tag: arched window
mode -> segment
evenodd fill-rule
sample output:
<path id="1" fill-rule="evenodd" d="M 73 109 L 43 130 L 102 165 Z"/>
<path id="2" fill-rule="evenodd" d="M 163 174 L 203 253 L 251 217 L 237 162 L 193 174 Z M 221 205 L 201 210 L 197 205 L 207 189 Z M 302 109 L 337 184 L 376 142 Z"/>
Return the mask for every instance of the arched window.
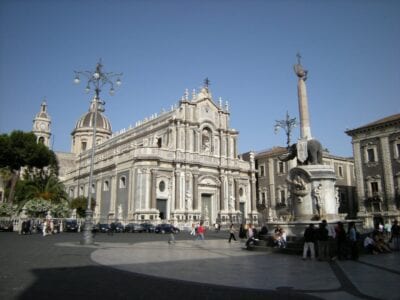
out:
<path id="1" fill-rule="evenodd" d="M 109 181 L 107 180 L 105 180 L 103 186 L 103 191 L 109 191 Z"/>
<path id="2" fill-rule="evenodd" d="M 45 137 L 39 137 L 38 142 L 42 144 L 44 144 L 45 139 L 43 138 Z"/>
<path id="3" fill-rule="evenodd" d="M 121 176 L 119 182 L 119 188 L 126 188 L 126 178 L 125 176 Z"/>

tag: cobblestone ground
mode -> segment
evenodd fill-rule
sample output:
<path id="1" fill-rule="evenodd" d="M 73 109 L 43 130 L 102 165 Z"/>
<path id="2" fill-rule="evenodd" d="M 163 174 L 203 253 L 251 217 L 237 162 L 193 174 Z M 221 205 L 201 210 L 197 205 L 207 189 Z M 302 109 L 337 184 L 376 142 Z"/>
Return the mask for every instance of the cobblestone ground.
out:
<path id="1" fill-rule="evenodd" d="M 168 263 L 159 264 L 142 261 L 136 254 L 145 256 L 142 245 L 160 245 L 167 249 L 168 235 L 148 233 L 129 233 L 109 235 L 99 233 L 94 240 L 100 247 L 79 246 L 81 233 L 65 233 L 43 237 L 39 234 L 27 235 L 19 235 L 15 233 L 0 232 L 0 299 L 225 299 L 377 299 L 400 299 L 400 294 L 397 288 L 400 275 L 399 253 L 387 255 L 371 256 L 357 263 L 349 261 L 334 263 L 303 262 L 299 257 L 262 253 L 248 257 L 249 261 L 258 255 L 272 267 L 261 266 L 256 270 L 262 270 L 259 276 L 265 280 L 267 272 L 270 277 L 264 289 L 252 289 L 226 284 L 202 283 L 193 279 L 202 277 L 226 278 L 228 283 L 230 275 L 236 280 L 242 278 L 244 282 L 257 271 L 249 270 L 246 277 L 246 270 L 242 268 L 236 270 L 221 263 L 221 259 L 215 260 L 222 252 L 221 248 L 202 251 L 202 253 L 214 253 L 214 259 L 203 260 L 202 266 L 180 272 L 179 261 L 174 255 L 187 255 L 185 245 L 193 245 L 187 232 L 176 235 L 177 245 L 175 249 L 171 248 L 165 254 L 161 251 L 159 259 L 163 256 L 173 255 L 171 262 L 176 261 L 168 272 Z M 321 275 L 315 284 L 318 288 L 306 289 L 311 283 L 302 284 L 308 276 L 301 276 L 307 268 Z M 227 232 L 208 232 L 207 239 L 219 240 L 227 238 Z M 95 262 L 96 253 L 103 260 L 120 261 L 121 265 L 106 266 Z M 186 266 L 196 266 L 201 260 L 192 262 L 188 261 Z M 229 253 L 225 259 L 228 263 L 232 262 Z M 178 277 L 178 273 L 187 274 L 187 278 Z M 323 282 L 327 278 L 331 278 L 333 282 Z M 128 253 L 129 249 L 140 252 Z M 128 263 L 136 261 L 136 266 Z M 128 258 L 126 265 L 122 262 Z M 241 254 L 246 260 L 246 254 Z"/>

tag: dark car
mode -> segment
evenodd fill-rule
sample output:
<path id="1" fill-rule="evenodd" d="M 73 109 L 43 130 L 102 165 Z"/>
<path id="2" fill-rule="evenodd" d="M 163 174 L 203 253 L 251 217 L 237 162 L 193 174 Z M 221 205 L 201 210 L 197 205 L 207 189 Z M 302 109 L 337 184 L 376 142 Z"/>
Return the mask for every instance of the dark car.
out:
<path id="1" fill-rule="evenodd" d="M 124 232 L 125 228 L 125 226 L 121 223 L 116 223 L 114 222 L 110 224 L 110 229 L 114 230 L 112 231 L 118 233 Z"/>
<path id="2" fill-rule="evenodd" d="M 150 233 L 155 232 L 155 226 L 153 224 L 147 223 L 141 223 L 143 224 L 139 224 L 144 228 L 144 231 Z"/>
<path id="3" fill-rule="evenodd" d="M 69 220 L 66 220 L 65 222 L 64 231 L 69 232 L 77 232 L 79 227 L 77 220 L 73 219 Z"/>
<path id="4" fill-rule="evenodd" d="M 13 222 L 11 221 L 1 221 L 0 224 L 0 231 L 8 231 L 12 232 L 13 230 Z"/>
<path id="5" fill-rule="evenodd" d="M 155 227 L 155 233 L 171 233 L 171 232 L 175 233 L 179 233 L 180 231 L 180 229 L 176 227 L 171 224 L 160 224 Z"/>
<path id="6" fill-rule="evenodd" d="M 102 224 L 99 224 L 98 227 L 99 232 L 104 233 L 106 233 L 110 231 L 110 225 L 106 223 Z"/>
<path id="7" fill-rule="evenodd" d="M 140 233 L 145 231 L 145 230 L 142 226 L 142 225 L 135 223 L 130 223 L 125 226 L 125 232 L 129 232 L 132 233 L 136 232 L 140 232 Z"/>

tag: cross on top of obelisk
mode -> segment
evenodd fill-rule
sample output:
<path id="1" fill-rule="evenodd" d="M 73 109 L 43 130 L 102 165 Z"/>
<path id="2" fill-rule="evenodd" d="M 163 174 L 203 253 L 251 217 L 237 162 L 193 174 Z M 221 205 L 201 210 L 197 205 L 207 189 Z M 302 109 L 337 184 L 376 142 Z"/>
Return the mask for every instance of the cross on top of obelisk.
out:
<path id="1" fill-rule="evenodd" d="M 210 81 L 207 76 L 204 81 L 204 87 L 208 89 L 210 84 Z"/>
<path id="2" fill-rule="evenodd" d="M 301 65 L 301 55 L 298 51 L 296 55 L 298 62 L 298 64 Z"/>

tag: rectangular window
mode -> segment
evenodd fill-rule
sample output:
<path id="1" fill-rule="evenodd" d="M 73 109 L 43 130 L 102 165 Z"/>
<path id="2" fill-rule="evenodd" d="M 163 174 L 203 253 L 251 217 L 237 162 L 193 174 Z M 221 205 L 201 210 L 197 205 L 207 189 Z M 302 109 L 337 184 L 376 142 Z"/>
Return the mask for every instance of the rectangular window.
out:
<path id="1" fill-rule="evenodd" d="M 371 182 L 371 189 L 372 195 L 376 195 L 379 191 L 378 182 Z"/>
<path id="2" fill-rule="evenodd" d="M 343 177 L 343 168 L 344 167 L 340 166 L 338 168 L 339 177 Z"/>
<path id="3" fill-rule="evenodd" d="M 264 177 L 265 175 L 265 171 L 264 166 L 260 166 L 260 177 Z"/>
<path id="4" fill-rule="evenodd" d="M 285 204 L 286 203 L 285 190 L 280 190 L 281 203 Z"/>
<path id="5" fill-rule="evenodd" d="M 278 164 L 278 167 L 279 173 L 284 173 L 284 162 L 280 161 Z"/>
<path id="6" fill-rule="evenodd" d="M 266 200 L 266 193 L 264 192 L 262 192 L 262 203 L 265 204 Z"/>
<path id="7" fill-rule="evenodd" d="M 397 159 L 400 159 L 400 143 L 397 143 L 396 146 L 396 151 L 397 151 L 396 155 Z"/>
<path id="8" fill-rule="evenodd" d="M 374 149 L 367 149 L 367 161 L 370 162 L 374 162 L 376 161 L 375 157 L 375 153 Z"/>

